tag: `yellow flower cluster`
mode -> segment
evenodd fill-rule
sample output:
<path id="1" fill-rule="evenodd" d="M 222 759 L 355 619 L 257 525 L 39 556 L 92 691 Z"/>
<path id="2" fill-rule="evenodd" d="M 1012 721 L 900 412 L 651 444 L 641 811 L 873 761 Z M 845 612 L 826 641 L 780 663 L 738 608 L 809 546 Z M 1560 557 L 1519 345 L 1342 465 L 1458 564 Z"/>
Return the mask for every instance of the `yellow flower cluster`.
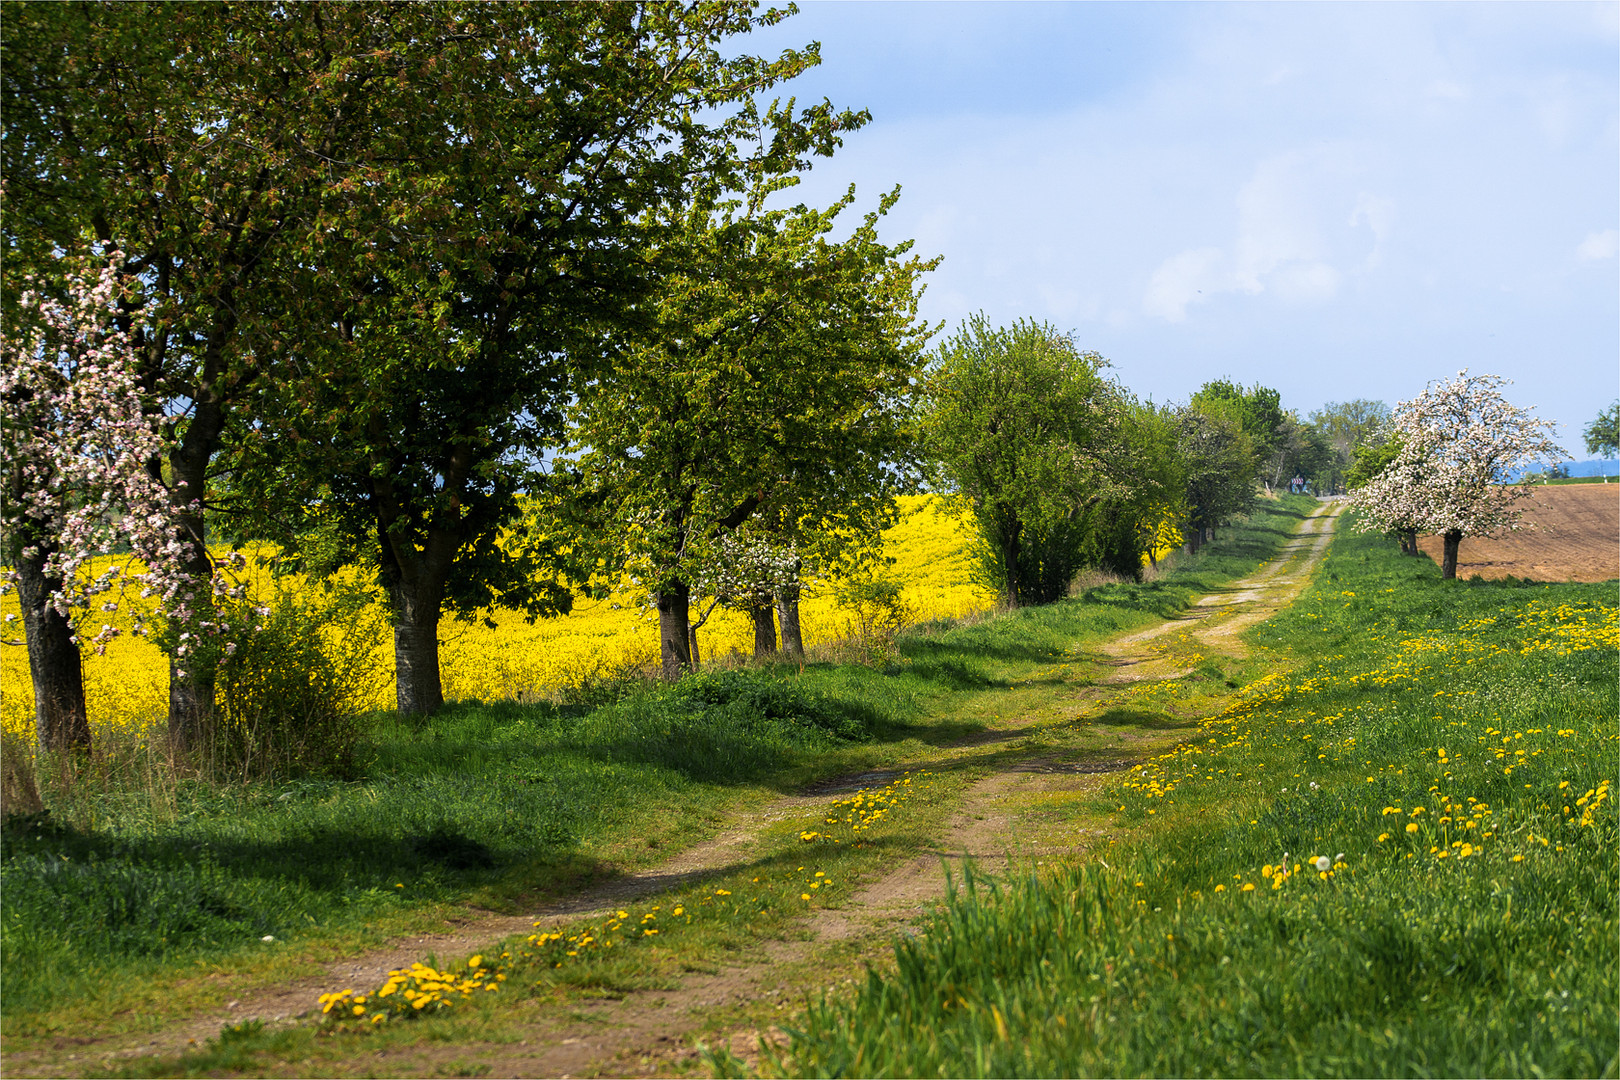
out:
<path id="1" fill-rule="evenodd" d="M 1521 655 L 1542 652 L 1560 655 L 1597 648 L 1620 649 L 1620 609 L 1595 605 L 1560 605 L 1549 609 L 1533 601 L 1516 613 L 1519 629 L 1532 631 L 1536 635 L 1520 646 Z"/>
<path id="2" fill-rule="evenodd" d="M 318 999 L 324 1019 L 334 1022 L 352 1022 L 358 1020 L 373 1024 L 382 1023 L 391 1016 L 410 1017 L 451 1007 L 455 1001 L 470 999 L 478 992 L 495 992 L 507 978 L 479 954 L 468 959 L 466 972 L 440 971 L 420 963 L 391 972 L 386 982 L 369 995 L 358 993 L 352 988 L 321 995 Z"/>
<path id="3" fill-rule="evenodd" d="M 517 612 L 490 611 L 495 628 L 446 619 L 441 625 L 441 672 L 447 700 L 526 699 L 654 663 L 658 653 L 656 614 L 643 610 L 643 597 L 627 585 L 603 600 L 581 598 L 570 615 L 528 623 Z M 902 584 L 902 598 L 919 620 L 964 617 L 990 608 L 995 595 L 973 581 L 973 527 L 969 515 L 948 511 L 936 495 L 901 497 L 898 521 L 883 536 L 883 555 L 894 560 L 889 572 Z M 138 737 L 162 731 L 167 699 L 167 661 L 152 642 L 126 635 L 111 643 L 105 656 L 85 656 L 87 706 L 93 731 L 99 738 L 118 732 Z M 0 723 L 7 735 L 32 739 L 32 691 L 24 649 L 0 649 Z M 849 622 L 835 600 L 836 581 L 809 588 L 801 604 L 801 625 L 807 647 L 846 636 Z M 753 624 L 745 613 L 716 610 L 699 634 L 700 653 L 707 658 L 752 651 Z M 390 652 L 379 649 L 376 692 L 364 706 L 384 710 L 394 705 Z M 251 594 L 270 595 L 268 573 L 253 568 L 247 575 Z M 18 615 L 15 592 L 0 598 L 0 615 Z M 126 612 L 110 617 L 127 627 Z"/>
<path id="4" fill-rule="evenodd" d="M 656 937 L 665 929 L 657 923 L 663 906 L 654 906 L 637 916 L 626 910 L 618 910 L 600 925 L 569 934 L 545 931 L 528 937 L 527 944 L 539 952 L 522 951 L 518 955 L 521 960 L 549 959 L 553 967 L 561 967 L 566 959 Z M 670 921 L 684 918 L 684 924 L 690 924 L 692 919 L 683 905 L 676 905 L 669 914 Z M 731 896 L 727 890 L 717 890 L 715 896 Z"/>
<path id="5" fill-rule="evenodd" d="M 850 797 L 833 803 L 822 825 L 836 827 L 847 827 L 851 837 L 880 823 L 890 813 L 931 782 L 932 774 L 926 770 L 913 774 L 909 770 L 883 787 L 863 788 Z M 805 842 L 839 843 L 840 839 L 824 829 L 800 831 L 800 839 Z"/>
<path id="6" fill-rule="evenodd" d="M 1325 855 L 1313 855 L 1306 859 L 1290 864 L 1289 854 L 1285 852 L 1277 865 L 1266 864 L 1260 869 L 1259 880 L 1268 883 L 1272 891 L 1280 891 L 1286 883 L 1301 874 L 1323 881 L 1328 881 L 1340 874 L 1349 873 L 1343 852 L 1331 858 Z M 1255 892 L 1257 887 L 1253 880 L 1234 887 L 1233 891 L 1243 893 Z M 1217 884 L 1212 892 L 1219 893 L 1227 891 L 1225 884 Z M 1234 880 L 1242 882 L 1245 874 L 1234 874 Z"/>

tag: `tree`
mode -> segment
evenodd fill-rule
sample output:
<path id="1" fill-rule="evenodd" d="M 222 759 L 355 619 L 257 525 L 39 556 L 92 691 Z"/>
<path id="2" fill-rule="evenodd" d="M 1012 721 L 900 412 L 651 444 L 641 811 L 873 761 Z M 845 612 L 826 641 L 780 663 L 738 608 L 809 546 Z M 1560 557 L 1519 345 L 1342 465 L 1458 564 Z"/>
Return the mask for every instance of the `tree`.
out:
<path id="1" fill-rule="evenodd" d="M 1330 402 L 1309 414 L 1307 426 L 1324 438 L 1333 456 L 1331 463 L 1325 463 L 1321 468 L 1328 474 L 1322 477 L 1331 489 L 1337 489 L 1347 482 L 1345 478 L 1358 447 L 1381 443 L 1386 437 L 1390 419 L 1390 408 L 1385 402 L 1368 399 L 1355 399 L 1345 402 Z"/>
<path id="2" fill-rule="evenodd" d="M 1362 444 L 1353 448 L 1351 463 L 1346 474 L 1346 485 L 1353 492 L 1367 485 L 1395 464 L 1400 457 L 1404 446 L 1404 441 L 1397 433 L 1391 433 L 1380 442 Z M 1417 544 L 1417 532 L 1421 524 L 1407 506 L 1399 508 L 1386 500 L 1386 508 L 1381 519 L 1386 532 L 1397 537 L 1403 555 L 1418 557 L 1422 554 Z M 1399 490 L 1393 479 L 1388 482 L 1390 491 Z"/>
<path id="3" fill-rule="evenodd" d="M 1499 391 L 1508 381 L 1495 375 L 1469 375 L 1465 369 L 1453 380 L 1432 383 L 1415 399 L 1397 404 L 1391 426 L 1402 443 L 1394 461 L 1352 496 L 1350 505 L 1363 513 L 1363 526 L 1397 530 L 1411 528 L 1443 536 L 1442 575 L 1454 579 L 1462 537 L 1519 528 L 1524 508 L 1515 504 L 1531 494 L 1528 475 L 1511 484 L 1508 479 L 1535 461 L 1557 462 L 1565 456 L 1553 439 L 1553 425 L 1533 418 L 1531 409 L 1511 405 Z"/>
<path id="4" fill-rule="evenodd" d="M 1274 460 L 1275 453 L 1284 439 L 1287 416 L 1280 404 L 1280 393 L 1257 384 L 1247 389 L 1227 379 L 1217 379 L 1206 383 L 1192 398 L 1190 404 L 1207 415 L 1221 417 L 1235 425 L 1248 441 L 1253 460 L 1252 471 L 1256 478 L 1263 478 L 1276 470 L 1267 467 L 1278 465 Z"/>
<path id="5" fill-rule="evenodd" d="M 355 4 L 199 4 L 170 8 L 88 4 L 21 6 L 0 23 L 0 88 L 4 109 L 3 171 L 7 179 L 4 236 L 8 296 L 16 293 L 13 274 L 48 274 L 56 251 L 82 252 L 88 238 L 121 250 L 120 321 L 138 361 L 137 377 L 147 409 L 164 422 L 160 474 L 169 490 L 168 526 L 173 542 L 184 546 L 193 602 L 206 610 L 214 571 L 205 526 L 215 507 L 210 490 L 216 458 L 236 432 L 253 427 L 252 405 L 265 384 L 285 377 L 293 354 L 313 355 L 317 339 L 335 332 L 331 265 L 371 253 L 333 223 L 333 202 L 394 203 L 421 194 L 387 186 L 403 156 L 391 136 L 411 113 L 401 86 L 415 85 L 396 50 L 406 41 L 428 49 L 459 36 L 454 9 Z M 212 663 L 171 653 L 169 725 L 176 746 L 192 746 L 212 722 L 215 695 Z"/>
<path id="6" fill-rule="evenodd" d="M 1620 449 L 1620 399 L 1606 409 L 1600 412 L 1596 418 L 1586 426 L 1583 433 L 1587 452 L 1607 458 L 1614 458 Z"/>
<path id="7" fill-rule="evenodd" d="M 438 707 L 437 622 L 446 603 L 459 615 L 497 598 L 540 614 L 566 602 L 499 538 L 543 453 L 562 444 L 561 413 L 574 371 L 648 289 L 638 217 L 683 190 L 692 175 L 735 176 L 747 167 L 735 147 L 756 117 L 726 108 L 818 62 L 814 47 L 773 60 L 722 55 L 721 42 L 786 15 L 732 2 L 683 5 L 452 5 L 197 5 L 173 10 L 160 26 L 145 7 L 61 6 L 8 19 L 6 170 L 23 215 L 7 250 L 35 256 L 91 227 L 124 245 L 133 306 L 148 309 L 142 385 L 189 405 L 171 429 L 165 474 L 174 480 L 176 533 L 204 538 L 203 511 L 241 510 L 273 524 L 256 506 L 220 506 L 220 465 L 237 473 L 229 490 L 262 492 L 255 475 L 288 481 L 281 508 L 292 518 L 312 507 L 347 524 L 353 551 L 372 554 L 393 608 L 399 706 L 423 713 Z M 210 672 L 195 664 L 171 676 L 171 729 L 183 744 L 207 721 L 214 697 Z M 775 124 L 785 155 L 805 148 L 797 133 L 832 111 L 824 104 Z"/>
<path id="8" fill-rule="evenodd" d="M 66 303 L 26 288 L 16 300 L 14 320 L 0 339 L 0 530 L 8 569 L 0 579 L 0 590 L 18 589 L 33 686 L 38 745 L 47 751 L 91 746 L 83 688 L 81 642 L 101 653 L 119 629 L 96 619 L 119 609 L 126 586 L 139 586 L 143 596 L 159 595 L 159 609 L 172 623 L 173 651 L 181 663 L 190 662 L 223 627 L 204 618 L 190 591 L 195 583 L 186 570 L 194 544 L 177 542 L 167 527 L 170 495 L 149 469 L 164 447 L 136 385 L 130 339 L 117 325 L 120 255 L 111 253 L 111 266 L 72 265 L 52 279 L 66 283 Z M 91 559 L 111 549 L 123 549 L 95 578 L 84 578 Z M 147 630 L 141 607 L 132 608 L 134 633 Z M 217 572 L 209 581 L 214 597 L 229 590 Z"/>
<path id="9" fill-rule="evenodd" d="M 1194 403 L 1182 408 L 1177 415 L 1178 450 L 1184 462 L 1184 505 L 1187 516 L 1185 531 L 1194 554 L 1205 540 L 1212 537 L 1215 529 L 1250 511 L 1255 495 L 1253 443 L 1233 419 L 1221 412 L 1208 411 L 1195 398 Z"/>
<path id="10" fill-rule="evenodd" d="M 920 423 L 935 482 L 970 505 L 986 545 L 986 571 L 995 578 L 1003 601 L 1010 606 L 1058 600 L 1083 562 L 1099 510 L 1119 489 L 1107 459 L 1117 443 L 1123 408 L 1117 389 L 1100 373 L 1106 362 L 1098 354 L 1079 350 L 1071 338 L 1047 324 L 1021 319 L 1010 328 L 992 328 L 982 314 L 972 317 L 938 349 L 927 374 Z"/>
<path id="11" fill-rule="evenodd" d="M 671 678 L 692 666 L 689 626 L 693 583 L 718 556 L 723 539 L 766 508 L 785 541 L 813 533 L 859 532 L 860 521 L 889 499 L 901 479 L 894 466 L 908 454 L 907 404 L 928 330 L 914 322 L 919 276 L 933 265 L 877 240 L 877 224 L 899 195 L 895 190 L 841 243 L 826 239 L 855 192 L 828 209 L 765 210 L 765 198 L 792 183 L 798 151 L 775 137 L 759 141 L 767 151 L 759 179 L 738 199 L 714 182 L 657 222 L 659 288 L 640 319 L 609 352 L 571 410 L 578 465 L 597 509 L 604 567 L 631 571 L 657 598 L 663 671 Z M 804 147 L 830 154 L 839 133 L 865 118 L 846 114 L 798 130 Z"/>
<path id="12" fill-rule="evenodd" d="M 1144 559 L 1157 566 L 1155 550 L 1180 543 L 1177 524 L 1185 519 L 1186 462 L 1178 451 L 1175 410 L 1136 401 L 1121 391 L 1122 414 L 1118 438 L 1111 459 L 1117 483 L 1115 494 L 1107 501 L 1098 530 L 1096 557 L 1100 567 L 1139 580 Z"/>

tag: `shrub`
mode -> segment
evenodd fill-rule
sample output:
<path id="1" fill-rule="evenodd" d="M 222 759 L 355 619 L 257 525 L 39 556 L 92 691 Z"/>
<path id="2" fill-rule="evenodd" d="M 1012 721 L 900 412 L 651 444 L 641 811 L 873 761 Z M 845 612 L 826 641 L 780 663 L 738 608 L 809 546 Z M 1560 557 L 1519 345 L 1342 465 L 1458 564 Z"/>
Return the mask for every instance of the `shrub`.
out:
<path id="1" fill-rule="evenodd" d="M 864 654 L 867 662 L 881 667 L 895 657 L 895 637 L 915 620 L 914 610 L 904 601 L 901 583 L 889 578 L 872 576 L 847 580 L 837 588 L 836 597 L 841 608 L 848 613 L 845 631 L 848 642 Z"/>
<path id="2" fill-rule="evenodd" d="M 357 584 L 333 582 L 296 589 L 280 581 L 268 606 L 243 605 L 229 614 L 234 632 L 235 651 L 221 657 L 217 678 L 218 716 L 207 751 L 213 772 L 245 778 L 281 777 L 298 774 L 352 776 L 357 770 L 356 753 L 361 732 L 356 716 L 377 677 L 373 654 L 386 629 L 367 589 Z"/>

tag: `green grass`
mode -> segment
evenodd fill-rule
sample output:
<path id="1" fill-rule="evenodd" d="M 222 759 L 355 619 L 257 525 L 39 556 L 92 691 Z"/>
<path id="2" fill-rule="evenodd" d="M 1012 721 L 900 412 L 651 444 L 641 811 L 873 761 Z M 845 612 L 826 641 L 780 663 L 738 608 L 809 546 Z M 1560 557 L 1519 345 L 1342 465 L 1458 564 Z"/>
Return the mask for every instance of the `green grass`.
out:
<path id="1" fill-rule="evenodd" d="M 1156 582 L 1091 589 L 1083 598 L 901 639 L 896 659 L 884 667 L 820 664 L 705 673 L 675 686 L 641 686 L 598 708 L 508 704 L 455 704 L 425 723 L 387 714 L 373 719 L 366 774 L 359 780 L 219 785 L 181 781 L 161 814 L 139 784 L 72 786 L 45 819 L 7 822 L 0 868 L 0 963 L 7 1038 L 156 1028 L 171 1018 L 275 982 L 314 973 L 320 963 L 435 924 L 464 904 L 512 912 L 655 862 L 713 832 L 729 817 L 823 777 L 940 758 L 951 744 L 982 728 L 1014 690 L 1023 703 L 1062 701 L 1062 681 L 1049 677 L 1054 665 L 1092 643 L 1156 621 L 1270 557 L 1314 503 L 1301 497 L 1267 504 L 1251 521 Z M 899 849 L 916 846 L 969 776 L 946 769 L 927 812 L 876 846 L 830 853 L 824 871 L 852 880 L 880 871 Z M 761 873 L 788 890 L 782 866 L 798 864 L 796 825 L 766 839 L 742 883 Z M 567 966 L 571 973 L 606 963 L 614 986 L 668 977 L 665 967 L 632 958 Z M 776 934 L 800 912 L 795 894 L 745 933 Z M 699 934 L 683 955 L 736 946 Z"/>
<path id="2" fill-rule="evenodd" d="M 1386 1075 L 1615 1075 L 1618 923 L 1615 802 L 1595 791 L 1613 775 L 1618 750 L 1614 587 L 1441 581 L 1430 563 L 1397 556 L 1384 539 L 1341 533 L 1317 582 L 1298 603 L 1251 634 L 1252 642 L 1293 656 L 1294 671 L 1251 684 L 1189 741 L 1122 781 L 1113 796 L 1121 820 L 1153 823 L 1149 840 L 1101 860 L 960 890 L 920 935 L 896 943 L 894 972 L 873 975 L 854 998 L 812 1004 L 779 1068 L 794 1075 Z M 1286 851 L 1293 871 L 1307 858 L 1344 856 L 1326 876 L 1308 866 L 1271 888 Z"/>

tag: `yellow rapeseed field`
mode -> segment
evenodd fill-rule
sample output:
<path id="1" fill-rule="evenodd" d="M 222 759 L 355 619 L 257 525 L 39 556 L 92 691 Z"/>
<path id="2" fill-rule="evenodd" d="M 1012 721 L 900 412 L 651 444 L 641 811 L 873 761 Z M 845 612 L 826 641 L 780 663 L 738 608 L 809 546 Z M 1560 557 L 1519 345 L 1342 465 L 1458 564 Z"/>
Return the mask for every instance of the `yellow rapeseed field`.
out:
<path id="1" fill-rule="evenodd" d="M 519 614 L 496 611 L 496 629 L 446 619 L 441 625 L 441 664 L 447 700 L 524 698 L 657 660 L 656 612 L 643 611 L 634 592 L 624 591 L 602 601 L 581 598 L 569 616 L 527 624 Z M 935 495 L 902 498 L 899 521 L 884 534 L 884 552 L 895 560 L 890 572 L 903 586 L 903 597 L 918 620 L 969 615 L 992 606 L 994 594 L 972 582 L 971 525 L 966 515 L 946 513 Z M 159 726 L 166 711 L 167 667 L 159 650 L 147 640 L 125 636 L 112 642 L 103 657 L 87 654 L 85 665 L 87 708 L 96 735 L 118 731 L 139 734 Z M 32 737 L 32 697 L 25 650 L 17 646 L 0 647 L 0 722 L 8 734 Z M 752 623 L 743 613 L 717 610 L 698 634 L 703 659 L 752 651 Z M 813 589 L 802 601 L 801 622 L 807 647 L 847 636 L 848 622 L 827 588 Z M 372 707 L 392 707 L 391 649 L 378 649 L 379 676 Z M 0 613 L 18 613 L 15 593 L 0 600 Z M 18 621 L 6 626 L 17 637 Z"/>

